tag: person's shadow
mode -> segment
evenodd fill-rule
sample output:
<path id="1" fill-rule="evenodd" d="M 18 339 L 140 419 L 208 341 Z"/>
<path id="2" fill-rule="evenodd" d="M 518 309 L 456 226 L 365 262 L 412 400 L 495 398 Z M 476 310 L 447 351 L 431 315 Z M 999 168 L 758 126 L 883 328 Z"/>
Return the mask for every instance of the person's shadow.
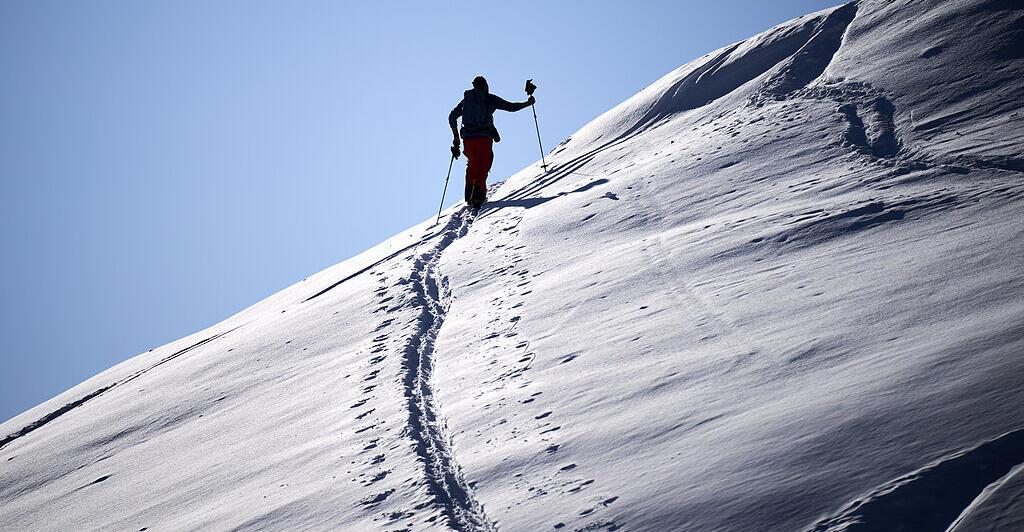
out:
<path id="1" fill-rule="evenodd" d="M 483 217 L 503 208 L 514 207 L 520 207 L 529 209 L 552 200 L 556 198 L 576 193 L 583 192 L 595 187 L 609 182 L 609 179 L 601 178 L 581 186 L 571 191 L 560 193 L 554 196 L 550 197 L 527 198 L 521 199 L 499 200 L 485 203 L 480 213 L 479 217 Z"/>

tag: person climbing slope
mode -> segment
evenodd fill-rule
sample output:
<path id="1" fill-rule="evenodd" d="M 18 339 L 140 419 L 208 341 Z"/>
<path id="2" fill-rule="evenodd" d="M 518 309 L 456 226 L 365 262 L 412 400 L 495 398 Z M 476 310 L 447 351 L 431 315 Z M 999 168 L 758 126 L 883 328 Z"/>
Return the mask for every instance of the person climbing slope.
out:
<path id="1" fill-rule="evenodd" d="M 449 122 L 453 135 L 452 156 L 457 159 L 460 154 L 460 134 L 465 143 L 464 152 L 467 158 L 465 200 L 470 207 L 477 210 L 481 207 L 486 199 L 486 180 L 493 161 L 493 142 L 500 142 L 500 136 L 493 122 L 493 114 L 496 109 L 511 112 L 519 111 L 533 104 L 536 100 L 531 94 L 526 101 L 513 103 L 489 93 L 487 81 L 483 76 L 478 76 L 472 80 L 473 89 L 465 91 L 463 100 L 449 113 Z M 458 130 L 457 119 L 462 117 L 462 128 Z"/>

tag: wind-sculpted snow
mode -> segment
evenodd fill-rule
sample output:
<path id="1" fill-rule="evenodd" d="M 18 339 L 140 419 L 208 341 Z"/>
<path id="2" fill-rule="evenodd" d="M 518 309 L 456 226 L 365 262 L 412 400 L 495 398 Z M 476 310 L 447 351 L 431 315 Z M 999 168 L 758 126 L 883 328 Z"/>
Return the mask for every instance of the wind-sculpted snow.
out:
<path id="1" fill-rule="evenodd" d="M 972 501 L 988 486 L 1000 480 L 1015 468 L 1024 464 L 1024 430 L 1018 430 L 972 448 L 949 456 L 875 490 L 863 500 L 859 500 L 841 513 L 818 524 L 813 528 L 813 532 L 858 532 L 904 530 L 945 530 Z"/>
<path id="2" fill-rule="evenodd" d="M 997 532 L 1003 530 L 1017 530 L 1024 529 L 1024 481 L 1024 464 L 1015 468 L 1004 477 L 986 487 L 978 497 L 970 504 L 947 531 L 951 532 Z"/>
<path id="3" fill-rule="evenodd" d="M 506 180 L 474 220 L 460 206 L 301 282 L 208 330 L 125 362 L 0 427 L 0 529 L 627 530 L 1011 530 L 1024 521 L 1021 503 L 1024 353 L 1024 168 L 1022 8 L 1008 1 L 860 1 L 795 19 L 685 64 L 564 140 L 548 156 L 549 172 L 534 164 Z"/>
<path id="4" fill-rule="evenodd" d="M 839 49 L 845 32 L 857 12 L 857 3 L 849 3 L 830 12 L 815 29 L 814 33 L 800 49 L 795 52 L 775 74 L 765 81 L 763 92 L 779 98 L 807 86 L 822 74 Z"/>
<path id="5" fill-rule="evenodd" d="M 147 372 L 161 365 L 171 361 L 207 343 L 217 339 L 232 331 L 225 332 L 214 335 L 173 353 L 148 367 L 138 371 L 121 380 L 102 387 L 87 394 L 80 398 L 70 402 L 30 423 L 14 433 L 0 439 L 0 449 L 17 439 L 26 435 L 42 427 L 74 409 L 101 395 L 116 386 L 124 384 L 142 376 Z"/>

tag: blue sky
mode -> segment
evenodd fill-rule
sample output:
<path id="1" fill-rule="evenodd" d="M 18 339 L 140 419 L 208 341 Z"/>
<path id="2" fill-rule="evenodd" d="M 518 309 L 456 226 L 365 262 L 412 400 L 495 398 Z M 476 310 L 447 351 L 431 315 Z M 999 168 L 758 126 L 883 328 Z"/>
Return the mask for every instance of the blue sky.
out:
<path id="1" fill-rule="evenodd" d="M 523 2 L 467 8 L 461 3 L 307 1 L 71 1 L 0 2 L 0 237 L 4 294 L 0 327 L 0 421 L 5 420 L 130 357 L 206 327 L 315 272 L 354 255 L 436 213 L 449 156 L 448 113 L 477 73 L 488 77 L 492 91 L 510 100 L 521 100 L 526 77 L 538 83 L 537 108 L 546 149 L 682 63 L 794 17 L 838 4 L 834 1 L 789 0 L 781 1 Z M 502 134 L 490 180 L 500 180 L 539 158 L 532 116 L 526 111 L 495 116 Z M 457 161 L 446 205 L 459 200 L 464 159 Z"/>

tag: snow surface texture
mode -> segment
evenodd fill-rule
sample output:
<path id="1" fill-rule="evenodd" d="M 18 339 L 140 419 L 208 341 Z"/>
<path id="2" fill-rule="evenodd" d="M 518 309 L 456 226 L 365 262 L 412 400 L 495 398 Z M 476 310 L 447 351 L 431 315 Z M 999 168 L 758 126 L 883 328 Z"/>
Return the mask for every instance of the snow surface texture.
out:
<path id="1" fill-rule="evenodd" d="M 475 219 L 461 206 L 299 283 L 213 327 L 119 365 L 0 426 L 0 529 L 47 529 L 622 530 L 862 531 L 871 530 L 1020 530 L 1024 521 L 1024 193 L 1021 110 L 1024 95 L 1024 14 L 1018 1 L 861 1 L 799 18 L 686 64 L 591 123 L 551 151 L 549 173 L 534 165 L 507 179 Z"/>

